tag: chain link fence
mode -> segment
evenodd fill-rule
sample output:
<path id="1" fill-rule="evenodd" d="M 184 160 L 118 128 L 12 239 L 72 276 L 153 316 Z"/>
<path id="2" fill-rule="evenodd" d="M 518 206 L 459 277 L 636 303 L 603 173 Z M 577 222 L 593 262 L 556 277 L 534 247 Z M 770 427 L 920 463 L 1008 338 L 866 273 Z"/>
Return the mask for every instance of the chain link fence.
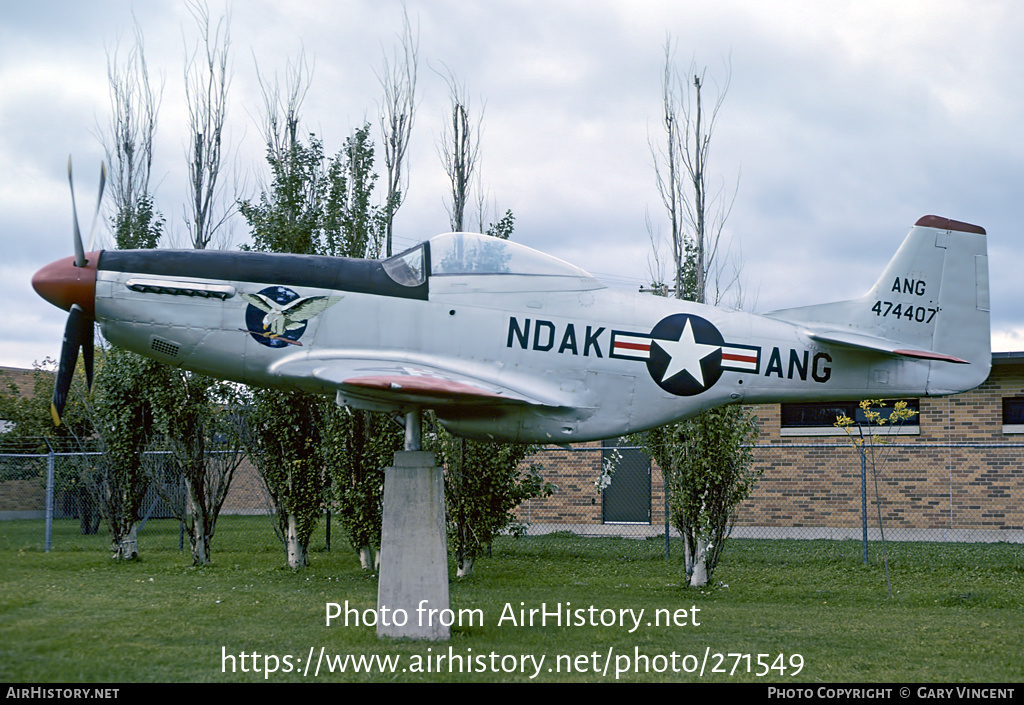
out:
<path id="1" fill-rule="evenodd" d="M 34 448 L 31 452 L 0 452 L 0 547 L 78 550 L 101 547 L 105 549 L 109 543 L 97 495 L 103 454 L 97 452 L 40 452 Z M 246 519 L 239 524 L 245 534 L 241 539 L 246 545 L 278 547 L 271 518 L 271 502 L 261 480 L 251 467 L 247 465 L 232 481 L 232 489 L 222 509 L 217 531 L 237 518 Z M 139 541 L 164 548 L 189 549 L 184 527 L 172 510 L 171 505 L 184 506 L 185 485 L 157 487 L 150 479 L 141 504 L 138 532 Z M 148 453 L 146 463 L 155 468 L 167 453 Z M 10 542 L 24 542 L 14 547 Z"/>
<path id="2" fill-rule="evenodd" d="M 877 539 L 881 537 L 897 541 L 1024 542 L 1024 444 L 998 443 L 912 443 L 887 445 L 873 464 L 848 443 L 760 444 L 754 447 L 754 469 L 762 473 L 752 493 L 737 509 L 732 537 L 763 539 Z M 612 444 L 545 448 L 530 460 L 542 466 L 541 475 L 558 488 L 551 497 L 529 500 L 515 510 L 528 536 L 563 531 L 583 536 L 613 536 L 638 539 L 678 536 L 668 519 L 661 472 L 638 447 Z M 104 535 L 99 506 L 89 489 L 91 473 L 96 472 L 98 453 L 0 453 L 0 521 L 29 522 L 33 547 L 63 549 L 102 544 L 101 539 L 83 544 L 83 537 Z M 255 470 L 245 462 L 237 471 L 217 528 L 236 523 L 245 545 L 278 550 L 268 496 Z M 182 527 L 153 487 L 143 503 L 144 521 L 139 531 L 140 542 L 159 537 L 161 547 L 182 547 Z M 330 519 L 325 517 L 317 533 L 317 544 L 330 548 Z"/>
<path id="3" fill-rule="evenodd" d="M 733 537 L 771 539 L 879 539 L 883 530 L 886 539 L 907 541 L 1024 542 L 1024 443 L 911 443 L 878 446 L 873 461 L 848 443 L 764 444 L 754 446 L 754 470 L 761 474 L 749 498 L 740 504 L 734 518 Z M 546 448 L 533 459 L 544 466 L 543 476 L 559 488 L 552 497 L 527 501 L 517 512 L 531 534 L 565 531 L 592 536 L 619 536 L 641 539 L 664 535 L 679 536 L 668 520 L 661 472 L 638 447 L 597 445 L 569 448 Z"/>

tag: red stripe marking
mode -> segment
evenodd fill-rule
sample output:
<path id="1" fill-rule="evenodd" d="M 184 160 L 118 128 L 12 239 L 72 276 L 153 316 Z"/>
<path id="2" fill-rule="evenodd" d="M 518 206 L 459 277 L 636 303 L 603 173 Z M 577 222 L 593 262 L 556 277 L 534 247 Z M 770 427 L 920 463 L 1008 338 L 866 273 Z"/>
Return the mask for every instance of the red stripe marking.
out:
<path id="1" fill-rule="evenodd" d="M 898 349 L 893 351 L 894 354 L 909 357 L 924 359 L 931 359 L 949 362 L 959 364 L 969 364 L 969 361 L 952 356 L 944 354 L 927 351 L 913 350 Z"/>
<path id="2" fill-rule="evenodd" d="M 392 391 L 397 394 L 419 394 L 446 397 L 470 397 L 503 398 L 500 394 L 479 388 L 465 383 L 425 376 L 399 375 L 377 375 L 351 378 L 343 380 L 343 384 L 354 386 L 388 391 Z"/>
<path id="3" fill-rule="evenodd" d="M 650 344 L 632 343 L 620 341 L 617 340 L 614 345 L 615 348 L 620 348 L 633 350 L 646 351 L 650 351 Z"/>
<path id="4" fill-rule="evenodd" d="M 744 355 L 733 353 L 727 353 L 723 352 L 722 359 L 736 362 L 757 363 L 757 356 Z"/>
<path id="5" fill-rule="evenodd" d="M 931 215 L 926 215 L 919 219 L 915 224 L 916 226 L 936 228 L 943 230 L 949 230 L 958 231 L 982 235 L 986 234 L 985 229 L 979 226 L 958 221 L 939 216 Z"/>

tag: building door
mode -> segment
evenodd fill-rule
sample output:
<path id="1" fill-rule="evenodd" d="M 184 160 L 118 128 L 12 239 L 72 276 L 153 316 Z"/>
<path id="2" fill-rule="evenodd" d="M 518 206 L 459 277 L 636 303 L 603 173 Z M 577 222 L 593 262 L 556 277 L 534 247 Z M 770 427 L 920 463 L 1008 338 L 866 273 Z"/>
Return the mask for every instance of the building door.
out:
<path id="1" fill-rule="evenodd" d="M 603 441 L 602 456 L 603 467 L 612 468 L 611 483 L 602 490 L 602 519 L 604 523 L 638 523 L 649 524 L 651 520 L 651 460 L 641 449 L 621 446 L 628 446 L 624 439 L 612 439 Z"/>

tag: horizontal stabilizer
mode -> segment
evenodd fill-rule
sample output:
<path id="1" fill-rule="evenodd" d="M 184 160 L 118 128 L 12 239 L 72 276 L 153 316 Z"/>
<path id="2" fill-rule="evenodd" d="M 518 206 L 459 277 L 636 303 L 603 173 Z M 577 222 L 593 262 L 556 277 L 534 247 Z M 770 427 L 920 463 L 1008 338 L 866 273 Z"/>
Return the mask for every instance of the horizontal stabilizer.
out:
<path id="1" fill-rule="evenodd" d="M 969 364 L 969 361 L 950 355 L 935 351 L 912 348 L 898 342 L 878 337 L 839 331 L 809 331 L 808 336 L 813 340 L 824 343 L 839 345 L 847 347 L 899 356 L 920 359 L 942 361 L 958 364 Z"/>

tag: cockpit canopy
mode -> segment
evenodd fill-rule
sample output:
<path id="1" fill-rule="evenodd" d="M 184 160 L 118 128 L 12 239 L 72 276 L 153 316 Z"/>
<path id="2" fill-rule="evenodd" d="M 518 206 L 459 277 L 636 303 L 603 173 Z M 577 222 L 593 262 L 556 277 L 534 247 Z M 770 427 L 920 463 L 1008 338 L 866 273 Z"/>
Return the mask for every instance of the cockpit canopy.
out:
<path id="1" fill-rule="evenodd" d="M 582 269 L 551 256 L 516 243 L 485 235 L 464 232 L 439 235 L 430 240 L 431 275 L 504 274 L 582 277 L 590 278 L 589 274 Z"/>
<path id="2" fill-rule="evenodd" d="M 513 242 L 475 233 L 458 232 L 439 235 L 422 244 L 383 261 L 384 269 L 392 279 L 405 286 L 416 286 L 425 282 L 428 272 L 430 276 L 475 275 L 517 275 L 567 277 L 591 279 L 591 275 L 580 268 L 554 257 Z M 429 269 L 423 265 L 429 256 Z"/>

